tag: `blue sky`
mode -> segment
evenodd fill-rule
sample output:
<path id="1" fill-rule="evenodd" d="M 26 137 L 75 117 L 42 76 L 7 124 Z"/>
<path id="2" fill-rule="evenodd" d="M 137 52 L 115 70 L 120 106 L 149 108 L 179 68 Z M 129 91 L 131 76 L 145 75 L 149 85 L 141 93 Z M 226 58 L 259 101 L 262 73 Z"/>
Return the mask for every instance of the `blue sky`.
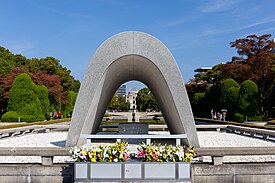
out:
<path id="1" fill-rule="evenodd" d="M 194 69 L 204 66 L 212 66 L 221 62 L 230 61 L 232 56 L 236 55 L 235 49 L 229 47 L 230 42 L 251 34 L 257 34 L 259 35 L 269 33 L 275 37 L 275 0 L 269 0 L 262 1 L 256 0 L 175 0 L 171 1 L 163 0 L 77 0 L 0 0 L 0 45 L 5 47 L 14 53 L 19 53 L 24 55 L 29 58 L 35 57 L 40 58 L 48 56 L 52 56 L 60 60 L 62 65 L 71 70 L 74 77 L 81 80 L 88 64 L 93 54 L 97 48 L 104 40 L 117 33 L 124 31 L 142 31 L 150 34 L 161 40 L 170 50 L 174 56 L 178 64 L 185 82 L 192 78 L 194 74 Z M 132 82 L 128 84 L 128 88 L 135 86 L 139 89 L 142 85 Z"/>

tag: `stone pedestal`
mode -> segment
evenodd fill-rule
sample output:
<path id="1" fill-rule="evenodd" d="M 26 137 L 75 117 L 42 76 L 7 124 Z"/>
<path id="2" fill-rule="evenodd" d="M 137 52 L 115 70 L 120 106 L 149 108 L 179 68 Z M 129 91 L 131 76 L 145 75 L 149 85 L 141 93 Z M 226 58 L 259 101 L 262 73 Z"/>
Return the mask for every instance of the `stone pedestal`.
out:
<path id="1" fill-rule="evenodd" d="M 191 181 L 191 163 L 179 162 L 164 162 L 160 163 L 144 162 L 131 162 L 98 162 L 94 163 L 88 162 L 75 162 L 74 167 L 74 177 L 76 182 L 91 182 L 89 181 L 98 182 L 111 182 L 117 181 L 122 182 L 147 182 L 151 181 L 155 182 L 157 181 L 162 182 L 166 182 Z"/>
<path id="2" fill-rule="evenodd" d="M 140 143 L 144 141 L 145 143 L 145 139 L 138 139 L 138 135 L 141 134 L 148 134 L 148 125 L 147 123 L 143 123 L 137 122 L 139 123 L 133 122 L 129 122 L 125 123 L 120 123 L 118 127 L 118 130 L 119 134 L 125 134 L 129 135 L 130 134 L 137 135 L 137 139 L 123 139 L 121 140 L 126 140 L 127 142 L 132 144 L 136 144 Z"/>

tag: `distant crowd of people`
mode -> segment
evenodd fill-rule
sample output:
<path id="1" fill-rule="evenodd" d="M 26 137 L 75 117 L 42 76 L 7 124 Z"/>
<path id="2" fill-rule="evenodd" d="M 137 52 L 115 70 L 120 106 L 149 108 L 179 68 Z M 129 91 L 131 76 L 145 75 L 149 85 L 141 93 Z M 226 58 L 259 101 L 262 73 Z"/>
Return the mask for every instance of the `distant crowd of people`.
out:
<path id="1" fill-rule="evenodd" d="M 62 117 L 62 112 L 60 111 L 55 111 L 54 114 L 51 110 L 50 114 L 50 118 L 51 120 L 54 119 L 61 119 Z"/>
<path id="2" fill-rule="evenodd" d="M 224 109 L 219 112 L 217 112 L 212 109 L 211 112 L 211 119 L 214 120 L 221 120 L 225 121 L 226 117 L 227 110 L 224 110 Z"/>

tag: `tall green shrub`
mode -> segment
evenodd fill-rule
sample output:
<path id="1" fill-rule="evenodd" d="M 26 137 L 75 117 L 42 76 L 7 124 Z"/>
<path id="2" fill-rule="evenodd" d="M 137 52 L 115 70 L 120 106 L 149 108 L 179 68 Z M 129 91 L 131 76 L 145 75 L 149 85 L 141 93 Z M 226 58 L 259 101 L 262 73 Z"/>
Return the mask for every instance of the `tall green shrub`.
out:
<path id="1" fill-rule="evenodd" d="M 227 101 L 226 107 L 227 111 L 228 109 L 227 118 L 230 120 L 234 119 L 234 114 L 236 113 L 237 109 L 239 94 L 239 92 L 240 88 L 234 87 L 230 87 L 227 91 L 227 98 L 226 102 Z"/>
<path id="2" fill-rule="evenodd" d="M 210 88 L 206 90 L 206 96 L 207 102 L 209 106 L 208 111 L 209 114 L 210 112 L 211 109 L 217 110 L 221 108 L 220 105 L 220 101 L 219 101 L 221 93 L 221 85 L 219 84 L 215 84 L 210 87 Z"/>
<path id="3" fill-rule="evenodd" d="M 68 104 L 66 104 L 62 106 L 63 108 L 63 116 L 66 117 L 71 117 L 71 115 L 73 111 L 74 105 L 76 101 L 77 93 L 76 93 L 73 91 L 69 91 L 68 94 L 69 95 L 69 99 Z"/>
<path id="4" fill-rule="evenodd" d="M 211 113 L 210 113 L 213 108 L 214 111 L 218 111 L 221 107 L 220 106 L 220 102 L 219 100 L 221 92 L 220 93 L 221 87 L 221 85 L 215 85 L 217 84 L 210 86 L 206 88 L 205 95 L 204 99 L 200 101 L 204 103 L 203 104 L 200 104 L 204 106 L 199 112 L 199 116 L 209 118 Z"/>
<path id="5" fill-rule="evenodd" d="M 243 82 L 240 89 L 239 94 L 238 111 L 246 116 L 251 117 L 259 115 L 260 103 L 259 98 L 258 87 L 255 82 L 254 82 L 250 80 L 247 80 Z"/>
<path id="6" fill-rule="evenodd" d="M 228 111 L 227 114 L 227 119 L 232 120 L 235 112 L 238 98 L 239 88 L 239 84 L 233 79 L 227 79 L 223 81 L 221 86 L 220 103 L 220 109 L 225 109 Z"/>
<path id="7" fill-rule="evenodd" d="M 49 110 L 50 104 L 48 96 L 48 90 L 46 86 L 42 85 L 37 85 L 37 95 L 41 103 L 42 114 L 43 114 L 47 119 L 49 116 L 50 108 Z"/>
<path id="8" fill-rule="evenodd" d="M 39 91 L 38 87 L 34 84 L 28 74 L 24 73 L 16 77 L 14 81 L 10 90 L 8 104 L 8 111 L 12 111 L 16 112 L 19 116 L 28 116 L 26 121 L 33 121 L 37 119 L 42 120 L 46 119 L 45 118 L 43 112 L 41 103 L 38 96 L 37 95 Z M 32 116 L 34 117 L 29 117 Z"/>
<path id="9" fill-rule="evenodd" d="M 228 100 L 228 90 L 232 87 L 239 88 L 239 86 L 237 82 L 233 79 L 227 79 L 223 81 L 221 87 L 221 92 L 220 101 L 223 108 L 227 108 L 227 105 L 226 107 Z"/>
<path id="10" fill-rule="evenodd" d="M 202 111 L 204 110 L 204 106 L 205 102 L 204 103 L 205 97 L 205 93 L 195 93 L 192 99 L 191 106 L 192 104 L 192 109 L 195 116 L 202 117 Z"/>

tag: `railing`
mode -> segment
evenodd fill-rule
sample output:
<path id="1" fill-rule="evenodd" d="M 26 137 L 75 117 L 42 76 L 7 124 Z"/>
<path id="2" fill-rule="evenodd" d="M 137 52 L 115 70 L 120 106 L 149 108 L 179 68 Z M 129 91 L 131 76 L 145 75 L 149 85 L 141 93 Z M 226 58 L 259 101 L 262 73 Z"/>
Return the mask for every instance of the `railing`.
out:
<path id="1" fill-rule="evenodd" d="M 69 125 L 31 125 L 33 126 L 22 127 L 7 129 L 0 130 L 0 138 L 12 137 L 17 136 L 24 135 L 30 133 L 49 132 L 54 129 L 63 130 L 67 130 L 69 129 Z"/>
<path id="2" fill-rule="evenodd" d="M 269 146 L 267 147 L 208 147 L 194 148 L 195 153 L 196 151 L 197 156 L 211 156 L 212 158 L 212 163 L 215 165 L 219 165 L 223 163 L 223 157 L 226 156 L 237 156 L 256 155 L 275 155 L 275 147 L 271 147 Z"/>
<path id="3" fill-rule="evenodd" d="M 70 154 L 70 149 L 72 149 L 68 147 L 64 148 L 48 147 L 5 147 L 1 147 L 0 150 L 0 156 L 41 156 L 42 164 L 42 165 L 46 165 L 49 166 L 53 165 L 53 160 L 54 156 L 69 156 Z"/>
<path id="4" fill-rule="evenodd" d="M 267 155 L 275 155 L 275 147 L 269 147 L 271 146 L 267 147 L 208 147 L 194 148 L 195 153 L 196 151 L 197 156 L 211 156 L 212 158 L 212 163 L 215 165 L 221 165 L 223 162 L 223 157 L 226 156 L 239 156 L 256 155 L 260 156 Z M 49 166 L 53 165 L 53 160 L 54 156 L 70 156 L 70 147 L 59 148 L 55 147 L 36 147 L 32 148 L 28 147 L 1 147 L 0 150 L 0 156 L 41 156 L 42 164 L 43 165 Z"/>
<path id="5" fill-rule="evenodd" d="M 151 143 L 151 139 L 175 139 L 176 141 L 176 145 L 180 145 L 181 143 L 181 139 L 187 138 L 187 134 L 168 135 L 142 135 L 138 134 L 124 135 L 95 135 L 81 134 L 80 137 L 86 139 L 87 143 L 87 148 L 91 147 L 91 140 L 94 139 L 115 139 L 120 142 L 122 138 L 123 139 L 146 139 L 146 144 L 147 144 Z"/>
<path id="6" fill-rule="evenodd" d="M 217 130 L 215 131 L 219 132 L 223 129 L 224 129 L 229 125 L 195 125 L 195 126 L 197 130 L 197 131 L 202 130 Z M 161 125 L 153 124 L 149 124 L 149 130 L 155 130 L 164 131 L 168 131 L 168 129 L 167 125 Z M 106 131 L 108 129 L 118 129 L 118 125 L 114 124 L 109 124 L 111 125 L 100 125 L 99 130 L 100 131 Z"/>
<path id="7" fill-rule="evenodd" d="M 229 125 L 226 129 L 227 132 L 236 133 L 238 133 L 242 135 L 244 134 L 248 134 L 252 137 L 256 136 L 254 135 L 258 135 L 262 136 L 263 139 L 267 139 L 271 136 L 274 137 L 275 135 L 275 131 L 273 130 L 261 129 L 246 127 L 237 126 Z"/>

